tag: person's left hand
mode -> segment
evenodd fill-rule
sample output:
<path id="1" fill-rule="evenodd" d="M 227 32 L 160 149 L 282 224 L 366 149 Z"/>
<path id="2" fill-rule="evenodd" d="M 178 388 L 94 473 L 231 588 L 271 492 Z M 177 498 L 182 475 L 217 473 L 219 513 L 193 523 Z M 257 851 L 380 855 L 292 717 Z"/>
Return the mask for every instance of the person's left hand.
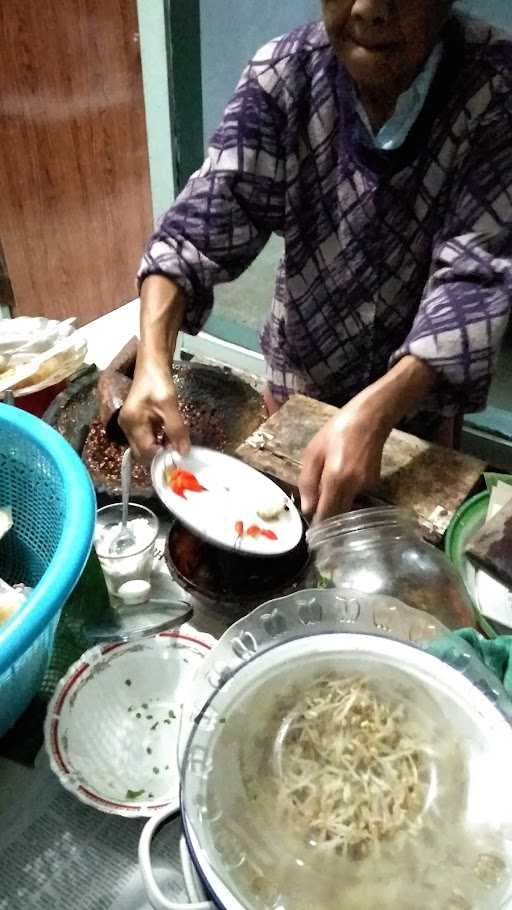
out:
<path id="1" fill-rule="evenodd" d="M 360 492 L 371 490 L 378 482 L 384 444 L 392 428 L 433 389 L 437 381 L 437 374 L 429 364 L 411 355 L 405 355 L 386 374 L 358 394 L 346 405 L 318 432 L 304 452 L 302 470 L 299 484 L 302 511 L 317 522 L 350 509 L 355 498 Z"/>
<path id="2" fill-rule="evenodd" d="M 383 447 L 390 430 L 371 403 L 362 396 L 358 396 L 345 406 L 319 431 L 305 450 L 299 485 L 302 511 L 308 516 L 314 516 L 315 523 L 350 509 L 354 499 L 361 491 L 373 489 L 379 478 Z"/>

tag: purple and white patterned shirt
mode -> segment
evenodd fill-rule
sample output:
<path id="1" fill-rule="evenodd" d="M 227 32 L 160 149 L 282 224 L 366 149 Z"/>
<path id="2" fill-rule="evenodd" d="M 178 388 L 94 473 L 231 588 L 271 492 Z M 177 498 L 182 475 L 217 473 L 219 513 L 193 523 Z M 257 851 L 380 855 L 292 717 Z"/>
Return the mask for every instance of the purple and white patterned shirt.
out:
<path id="1" fill-rule="evenodd" d="M 322 23 L 310 24 L 274 41 L 259 51 L 246 69 L 211 144 L 207 160 L 162 219 L 147 248 L 138 277 L 163 273 L 180 285 L 186 296 L 185 330 L 195 333 L 203 326 L 212 306 L 214 285 L 237 278 L 262 249 L 273 231 L 284 237 L 284 254 L 278 271 L 272 308 L 261 338 L 272 392 L 279 401 L 298 391 L 339 406 L 381 375 L 406 352 L 428 362 L 440 375 L 436 391 L 422 407 L 448 414 L 483 408 L 510 305 L 512 286 L 512 38 L 477 20 L 453 16 L 443 35 L 444 53 L 423 108 L 402 146 L 390 152 L 376 149 L 357 111 L 352 83 L 336 59 Z"/>

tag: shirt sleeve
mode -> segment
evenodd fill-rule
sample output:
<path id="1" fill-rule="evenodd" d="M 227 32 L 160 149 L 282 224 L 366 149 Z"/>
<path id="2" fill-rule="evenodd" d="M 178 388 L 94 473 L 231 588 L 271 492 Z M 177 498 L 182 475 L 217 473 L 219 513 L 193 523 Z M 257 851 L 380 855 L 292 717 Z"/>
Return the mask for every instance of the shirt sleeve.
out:
<path id="1" fill-rule="evenodd" d="M 138 275 L 139 287 L 148 275 L 157 274 L 169 277 L 183 290 L 186 300 L 184 330 L 196 334 L 207 319 L 213 303 L 213 286 L 236 279 L 251 263 L 264 246 L 273 231 L 279 232 L 283 229 L 284 190 L 283 115 L 272 95 L 263 89 L 251 63 L 247 68 L 212 140 L 208 155 L 201 169 L 190 178 L 184 190 L 161 220 L 146 249 Z"/>
<path id="2" fill-rule="evenodd" d="M 449 215 L 441 235 L 435 238 L 430 274 L 415 318 L 407 338 L 391 359 L 391 365 L 406 354 L 414 355 L 432 366 L 440 376 L 435 392 L 421 407 L 448 415 L 484 409 L 503 334 L 508 320 L 512 290 L 512 132 L 512 110 L 506 101 L 479 127 L 478 135 L 474 135 L 464 165 L 458 169 L 447 204 Z"/>

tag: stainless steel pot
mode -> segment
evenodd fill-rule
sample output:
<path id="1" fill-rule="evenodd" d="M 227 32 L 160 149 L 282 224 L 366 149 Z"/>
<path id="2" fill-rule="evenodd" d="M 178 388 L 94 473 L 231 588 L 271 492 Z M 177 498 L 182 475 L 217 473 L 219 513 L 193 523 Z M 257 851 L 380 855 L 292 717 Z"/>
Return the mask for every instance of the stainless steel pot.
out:
<path id="1" fill-rule="evenodd" d="M 267 887 L 267 898 L 252 899 L 239 870 L 271 867 L 279 847 L 268 831 L 253 825 L 237 826 L 235 808 L 244 792 L 236 745 L 225 769 L 227 787 L 215 771 L 220 739 L 233 723 L 233 744 L 249 738 L 264 716 L 265 700 L 293 685 L 297 688 L 323 670 L 336 667 L 344 674 L 358 667 L 380 679 L 395 673 L 405 691 L 421 691 L 439 707 L 450 731 L 466 747 L 468 776 L 465 798 L 466 819 L 474 827 L 476 806 L 483 807 L 480 820 L 503 832 L 508 876 L 512 867 L 512 797 L 508 783 L 512 747 L 511 706 L 499 682 L 486 670 L 468 646 L 426 615 L 386 599 L 372 597 L 344 598 L 331 591 L 300 592 L 259 608 L 227 632 L 202 665 L 191 705 L 191 717 L 182 728 L 182 817 L 186 842 L 182 843 L 183 871 L 191 905 L 197 909 L 252 910 L 256 907 L 293 907 L 286 896 Z M 155 909 L 182 910 L 182 906 L 167 900 L 160 892 L 152 875 L 149 852 L 153 835 L 165 817 L 165 813 L 149 821 L 141 838 L 139 857 L 148 898 Z M 493 910 L 512 908 L 512 886 L 508 880 L 492 903 Z M 490 903 L 452 905 L 480 910 Z M 240 714 L 245 712 L 244 726 L 240 726 Z"/>

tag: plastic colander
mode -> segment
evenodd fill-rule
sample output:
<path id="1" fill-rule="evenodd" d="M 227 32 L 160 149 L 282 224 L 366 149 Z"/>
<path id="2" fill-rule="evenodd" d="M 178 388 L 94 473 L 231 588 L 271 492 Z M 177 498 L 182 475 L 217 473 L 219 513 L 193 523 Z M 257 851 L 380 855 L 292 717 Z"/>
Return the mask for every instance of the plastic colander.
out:
<path id="1" fill-rule="evenodd" d="M 0 506 L 12 505 L 14 526 L 0 543 L 0 577 L 10 583 L 22 582 L 35 589 L 27 601 L 0 629 L 0 737 L 14 723 L 39 689 L 47 667 L 60 612 L 80 576 L 91 549 L 95 518 L 95 495 L 88 473 L 79 458 L 67 442 L 54 430 L 37 418 L 14 407 L 0 404 Z"/>

